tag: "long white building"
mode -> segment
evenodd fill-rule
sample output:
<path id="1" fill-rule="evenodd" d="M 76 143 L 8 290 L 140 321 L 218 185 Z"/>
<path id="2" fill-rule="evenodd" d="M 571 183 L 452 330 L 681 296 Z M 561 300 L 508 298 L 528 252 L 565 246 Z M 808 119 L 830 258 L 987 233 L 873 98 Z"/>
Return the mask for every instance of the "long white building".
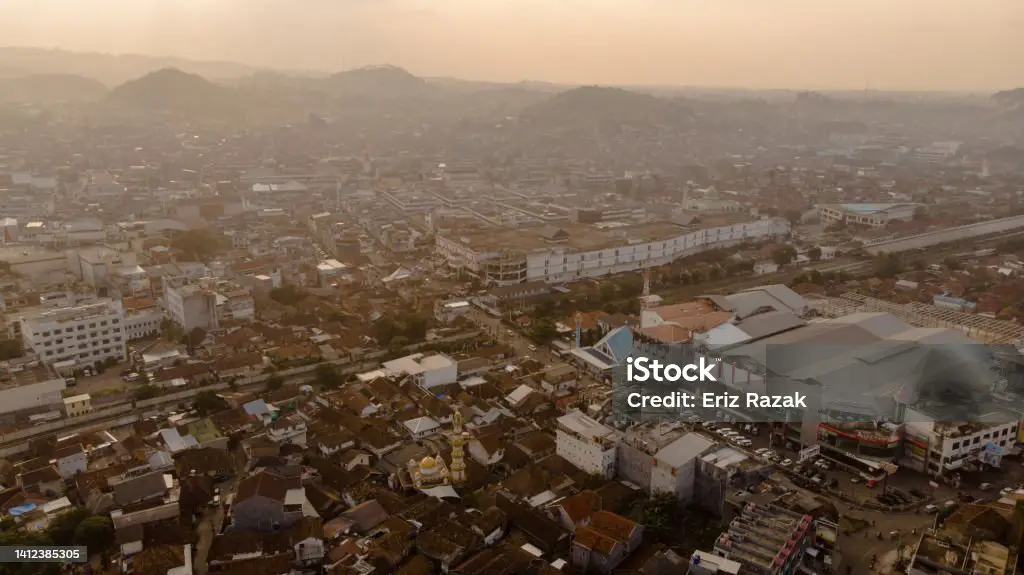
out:
<path id="1" fill-rule="evenodd" d="M 701 229 L 689 229 L 667 222 L 655 222 L 633 225 L 616 222 L 607 222 L 539 228 L 492 228 L 464 234 L 455 231 L 437 236 L 435 241 L 437 253 L 445 258 L 451 267 L 468 269 L 494 284 L 503 285 L 533 281 L 560 283 L 659 266 L 710 249 L 782 237 L 790 232 L 790 224 L 782 218 L 766 218 L 757 220 Z"/>
<path id="2" fill-rule="evenodd" d="M 126 357 L 126 346 L 123 321 L 124 313 L 119 301 L 104 300 L 86 305 L 48 310 L 22 318 L 21 333 L 25 349 L 31 349 L 45 364 L 72 361 L 79 365 L 88 365 L 110 358 L 122 360 Z"/>

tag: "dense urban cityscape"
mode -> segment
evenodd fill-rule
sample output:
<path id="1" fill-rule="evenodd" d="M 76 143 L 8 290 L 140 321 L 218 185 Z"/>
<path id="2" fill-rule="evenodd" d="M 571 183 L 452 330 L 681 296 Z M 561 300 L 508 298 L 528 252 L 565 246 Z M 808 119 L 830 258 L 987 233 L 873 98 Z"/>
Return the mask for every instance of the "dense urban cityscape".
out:
<path id="1" fill-rule="evenodd" d="M 790 574 L 1014 574 L 1024 532 L 1024 89 L 982 94 L 707 90 L 496 83 L 419 77 L 397 66 L 364 67 L 324 76 L 239 71 L 207 63 L 2 47 L 0 61 L 0 546 L 81 546 L 89 562 L 1 564 L 1 574 L 245 575 Z M 626 419 L 616 406 L 619 370 L 637 353 L 716 360 L 713 380 L 687 388 L 694 392 L 779 394 L 798 384 L 821 390 L 810 406 L 644 408 Z"/>

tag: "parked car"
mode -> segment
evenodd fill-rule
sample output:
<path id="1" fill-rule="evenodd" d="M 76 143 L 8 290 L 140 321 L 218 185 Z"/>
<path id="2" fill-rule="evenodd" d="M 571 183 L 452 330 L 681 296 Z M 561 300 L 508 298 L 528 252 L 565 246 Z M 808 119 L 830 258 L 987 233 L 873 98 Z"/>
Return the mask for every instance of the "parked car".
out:
<path id="1" fill-rule="evenodd" d="M 924 511 L 927 513 L 933 513 L 937 512 L 939 508 L 935 504 L 930 504 L 924 507 Z"/>
<path id="2" fill-rule="evenodd" d="M 763 455 L 770 451 L 768 448 L 758 448 L 753 452 L 757 455 Z"/>
<path id="3" fill-rule="evenodd" d="M 851 476 L 850 482 L 854 484 L 858 484 L 861 483 L 861 478 L 858 476 L 853 476 L 852 478 Z"/>
<path id="4" fill-rule="evenodd" d="M 534 352 L 538 351 L 537 350 L 537 346 L 532 344 L 528 346 L 529 351 Z"/>
<path id="5" fill-rule="evenodd" d="M 793 464 L 792 460 L 789 459 L 785 459 L 779 464 L 782 465 L 783 467 L 787 467 Z"/>

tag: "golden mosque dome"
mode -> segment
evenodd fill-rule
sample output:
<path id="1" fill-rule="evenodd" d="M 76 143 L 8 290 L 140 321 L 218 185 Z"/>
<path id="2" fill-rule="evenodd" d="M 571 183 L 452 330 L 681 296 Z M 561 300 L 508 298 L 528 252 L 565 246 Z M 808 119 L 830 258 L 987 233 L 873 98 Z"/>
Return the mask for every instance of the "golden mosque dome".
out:
<path id="1" fill-rule="evenodd" d="M 436 461 L 433 457 L 427 456 L 420 461 L 420 469 L 434 469 L 437 465 Z"/>

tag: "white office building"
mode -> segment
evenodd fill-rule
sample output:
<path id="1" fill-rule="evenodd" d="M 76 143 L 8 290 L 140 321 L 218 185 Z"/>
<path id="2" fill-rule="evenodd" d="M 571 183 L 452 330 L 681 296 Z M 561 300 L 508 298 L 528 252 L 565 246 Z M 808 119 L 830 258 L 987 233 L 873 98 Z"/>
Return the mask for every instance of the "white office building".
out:
<path id="1" fill-rule="evenodd" d="M 577 410 L 561 417 L 557 420 L 556 437 L 556 453 L 583 471 L 610 479 L 615 476 L 617 456 L 617 444 L 620 438 L 619 432 L 606 426 Z"/>
<path id="2" fill-rule="evenodd" d="M 49 310 L 22 318 L 21 333 L 25 349 L 30 349 L 46 364 L 72 361 L 77 365 L 88 365 L 111 358 L 121 361 L 127 356 L 123 321 L 124 313 L 119 301 L 103 300 L 90 304 Z"/>
<path id="3" fill-rule="evenodd" d="M 498 285 L 537 281 L 559 283 L 655 267 L 710 249 L 786 236 L 790 230 L 789 222 L 780 218 L 766 218 L 757 220 L 705 229 L 693 229 L 666 222 L 649 222 L 633 225 L 620 222 L 604 222 L 540 228 L 500 228 L 465 234 L 437 235 L 435 242 L 437 253 L 445 258 L 452 267 L 467 269 Z"/>

